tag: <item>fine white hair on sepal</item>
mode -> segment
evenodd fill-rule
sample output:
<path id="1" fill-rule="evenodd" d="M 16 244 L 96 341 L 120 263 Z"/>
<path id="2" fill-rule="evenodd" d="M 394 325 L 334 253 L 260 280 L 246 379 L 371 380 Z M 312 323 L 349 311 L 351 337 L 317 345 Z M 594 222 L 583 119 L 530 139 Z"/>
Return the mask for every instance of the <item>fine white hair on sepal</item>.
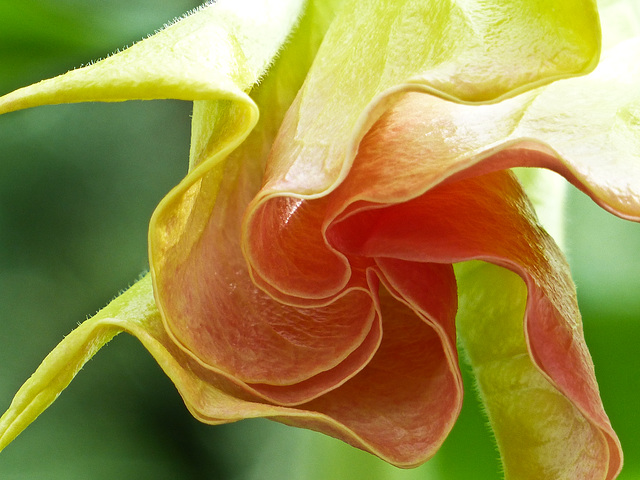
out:
<path id="1" fill-rule="evenodd" d="M 163 31 L 181 21 L 199 12 L 200 11 L 216 4 L 218 0 L 209 0 L 204 3 L 163 24 L 164 25 L 143 37 L 138 41 L 131 44 L 127 44 L 106 55 L 105 57 L 101 57 L 79 65 L 79 66 L 72 68 L 74 70 L 90 66 L 105 59 L 116 55 L 140 42 L 152 37 L 158 33 Z"/>
<path id="2" fill-rule="evenodd" d="M 217 3 L 217 0 L 209 0 L 202 4 L 198 6 L 171 20 L 166 23 L 160 28 L 156 30 L 152 33 L 148 34 L 146 38 L 148 38 L 161 31 L 196 13 Z"/>

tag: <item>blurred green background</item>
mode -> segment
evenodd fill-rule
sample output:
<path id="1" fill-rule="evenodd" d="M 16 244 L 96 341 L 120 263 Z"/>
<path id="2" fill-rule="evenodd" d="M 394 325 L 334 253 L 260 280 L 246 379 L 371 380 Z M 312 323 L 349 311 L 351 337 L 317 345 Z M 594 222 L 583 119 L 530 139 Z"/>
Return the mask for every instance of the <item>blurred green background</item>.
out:
<path id="1" fill-rule="evenodd" d="M 186 172 L 191 105 L 185 102 L 156 101 L 45 107 L 0 116 L 0 412 L 5 410 L 15 392 L 59 340 L 89 315 L 98 310 L 146 269 L 146 224 L 156 204 Z M 0 455 L 0 479 L 187 479 L 298 480 L 335 479 L 501 479 L 498 456 L 467 378 L 465 404 L 460 420 L 436 458 L 417 470 L 401 471 L 326 437 L 262 420 L 212 427 L 198 423 L 190 416 L 172 385 L 136 340 L 122 334 L 90 362 L 53 406 Z M 577 283 L 587 339 L 594 359 L 604 403 L 626 451 L 626 467 L 620 479 L 640 479 L 640 417 L 638 413 L 640 357 L 636 346 L 640 337 L 640 226 L 615 219 L 573 190 L 569 199 L 568 252 Z M 142 1 L 0 0 L 0 94 L 63 72 L 137 41 L 198 3 L 184 0 Z"/>

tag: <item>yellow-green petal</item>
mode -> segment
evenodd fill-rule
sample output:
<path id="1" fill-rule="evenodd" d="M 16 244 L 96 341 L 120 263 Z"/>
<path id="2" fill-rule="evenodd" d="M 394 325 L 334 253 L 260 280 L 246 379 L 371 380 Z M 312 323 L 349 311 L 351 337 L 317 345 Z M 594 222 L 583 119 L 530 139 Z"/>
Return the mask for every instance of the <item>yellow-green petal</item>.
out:
<path id="1" fill-rule="evenodd" d="M 94 101 L 121 101 L 135 99 L 155 99 L 170 98 L 186 100 L 224 98 L 251 104 L 244 92 L 257 83 L 271 63 L 295 24 L 303 4 L 303 0 L 285 0 L 274 2 L 263 0 L 222 0 L 206 5 L 152 36 L 123 51 L 92 64 L 18 90 L 0 98 L 0 114 L 39 105 Z"/>
<path id="2" fill-rule="evenodd" d="M 220 130 L 227 133 L 222 150 L 228 151 L 243 140 L 258 120 L 258 109 L 247 93 L 257 84 L 271 64 L 296 23 L 304 2 L 300 0 L 272 2 L 256 0 L 222 1 L 210 3 L 172 25 L 126 50 L 96 63 L 16 91 L 0 98 L 0 114 L 44 104 L 91 101 L 118 101 L 134 99 L 175 98 L 188 100 L 207 99 L 217 105 L 217 116 L 208 127 L 208 134 L 217 129 L 216 135 L 222 137 Z M 155 305 L 150 275 L 143 280 L 65 338 L 21 389 L 0 423 L 0 449 L 4 447 L 46 408 L 50 405 L 86 362 L 117 333 L 126 330 L 140 338 L 162 366 L 173 365 L 173 371 L 180 370 L 178 363 L 157 340 L 149 340 L 151 333 L 162 331 L 162 321 Z"/>
<path id="3" fill-rule="evenodd" d="M 126 332 L 138 338 L 173 382 L 193 415 L 202 421 L 211 424 L 224 423 L 245 418 L 271 416 L 286 413 L 293 416 L 301 414 L 289 409 L 245 400 L 235 391 L 236 387 L 215 372 L 203 367 L 179 347 L 167 334 L 155 302 L 150 274 L 146 275 L 93 317 L 83 323 L 60 342 L 16 394 L 10 406 L 0 419 L 0 451 L 4 448 L 46 409 L 69 384 L 84 365 L 107 343 L 119 333 Z"/>
<path id="4" fill-rule="evenodd" d="M 515 273 L 493 265 L 481 263 L 457 264 L 456 273 L 459 284 L 460 300 L 457 322 L 458 335 L 477 382 L 477 388 L 488 417 L 499 448 L 506 479 L 529 480 L 548 479 L 563 480 L 615 478 L 621 465 L 609 463 L 607 440 L 601 431 L 583 415 L 571 401 L 556 389 L 534 364 L 528 350 L 522 321 L 527 297 L 527 290 L 523 281 Z"/>
<path id="5" fill-rule="evenodd" d="M 124 329 L 116 323 L 120 321 L 130 321 L 141 322 L 148 317 L 157 314 L 148 276 L 147 276 L 109 304 L 92 318 L 86 321 L 62 340 L 60 344 L 47 356 L 35 372 L 17 393 L 8 409 L 0 419 L 0 451 L 5 447 L 49 406 L 67 386 L 84 365 L 102 347 Z"/>

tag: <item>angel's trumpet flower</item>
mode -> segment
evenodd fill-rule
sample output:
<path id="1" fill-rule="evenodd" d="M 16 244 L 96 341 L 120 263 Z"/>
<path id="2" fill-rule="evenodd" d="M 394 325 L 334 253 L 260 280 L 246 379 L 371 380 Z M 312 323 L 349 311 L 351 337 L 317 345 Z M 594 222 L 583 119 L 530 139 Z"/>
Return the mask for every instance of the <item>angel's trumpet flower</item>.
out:
<path id="1" fill-rule="evenodd" d="M 144 344 L 175 384 L 193 415 L 211 425 L 260 416 L 330 434 L 401 467 L 416 466 L 433 456 L 453 426 L 462 404 L 462 383 L 457 361 L 456 334 L 468 352 L 509 479 L 613 479 L 623 465 L 620 445 L 602 406 L 591 360 L 585 344 L 573 284 L 563 254 L 543 228 L 511 167 L 546 167 L 560 173 L 609 211 L 631 220 L 640 220 L 640 94 L 640 41 L 630 40 L 609 53 L 593 73 L 600 50 L 597 11 L 588 0 L 463 2 L 455 1 L 217 1 L 124 52 L 89 66 L 1 97 L 0 113 L 47 103 L 163 98 L 195 100 L 189 175 L 164 198 L 152 216 L 149 234 L 150 274 L 65 338 L 19 392 L 0 422 L 1 449 L 56 398 L 86 361 L 118 332 L 128 331 Z"/>

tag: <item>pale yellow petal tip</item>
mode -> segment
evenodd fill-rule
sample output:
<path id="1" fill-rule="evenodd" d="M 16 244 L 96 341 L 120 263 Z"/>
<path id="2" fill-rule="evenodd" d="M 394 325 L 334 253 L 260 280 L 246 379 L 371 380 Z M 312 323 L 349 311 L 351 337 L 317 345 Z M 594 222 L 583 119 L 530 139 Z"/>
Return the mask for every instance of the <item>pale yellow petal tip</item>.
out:
<path id="1" fill-rule="evenodd" d="M 35 85 L 28 87 L 24 87 L 0 97 L 0 114 L 8 113 L 28 108 L 36 104 L 29 101 L 30 93 Z"/>
<path id="2" fill-rule="evenodd" d="M 251 89 L 268 68 L 292 29 L 302 9 L 302 2 L 298 0 L 279 1 L 277 7 L 262 0 L 239 0 L 234 2 L 221 0 L 207 5 L 155 34 L 112 56 L 59 76 L 19 89 L 0 98 L 0 114 L 41 105 L 97 101 L 106 102 L 155 99 L 206 100 L 225 99 L 248 103 L 245 92 Z M 242 21 L 248 16 L 250 21 Z"/>
<path id="3" fill-rule="evenodd" d="M 0 419 L 0 450 L 6 446 L 43 412 L 52 403 L 71 381 L 83 366 L 97 351 L 117 334 L 121 331 L 112 325 L 102 326 L 93 320 L 89 320 L 68 335 L 45 359 L 35 372 L 20 389 L 14 398 L 9 408 Z"/>
<path id="4" fill-rule="evenodd" d="M 148 317 L 156 314 L 150 278 L 149 274 L 116 299 L 92 318 L 86 321 L 64 338 L 43 361 L 34 373 L 24 384 L 16 394 L 10 406 L 0 419 L 0 451 L 10 443 L 50 405 L 69 384 L 87 361 L 116 335 L 124 330 L 124 325 L 128 322 L 142 322 Z"/>

